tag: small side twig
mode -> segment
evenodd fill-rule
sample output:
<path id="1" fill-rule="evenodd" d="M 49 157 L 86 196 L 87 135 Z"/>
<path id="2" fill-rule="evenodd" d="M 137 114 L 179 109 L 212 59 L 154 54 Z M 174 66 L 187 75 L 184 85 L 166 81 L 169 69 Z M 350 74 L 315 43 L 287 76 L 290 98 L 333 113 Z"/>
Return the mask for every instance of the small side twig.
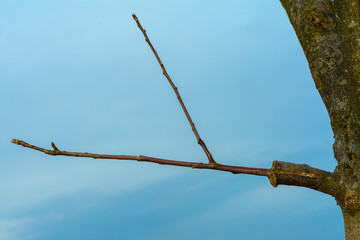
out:
<path id="1" fill-rule="evenodd" d="M 59 152 L 59 150 L 53 142 L 51 142 L 51 144 L 54 150 L 54 152 Z"/>
<path id="2" fill-rule="evenodd" d="M 161 67 L 163 71 L 163 74 L 167 79 L 173 89 L 182 108 L 194 133 L 198 143 L 203 149 L 205 153 L 206 154 L 210 164 L 216 164 L 216 163 L 206 145 L 202 139 L 201 138 L 188 112 L 180 95 L 177 88 L 171 79 L 166 70 L 155 49 L 149 39 L 146 33 L 146 31 L 142 26 L 139 21 L 136 15 L 132 14 L 133 17 L 144 36 L 146 41 L 150 47 Z"/>
<path id="3" fill-rule="evenodd" d="M 54 143 L 51 144 L 54 149 L 55 150 L 51 150 L 32 145 L 21 140 L 16 139 L 12 139 L 12 143 L 28 148 L 36 150 L 42 152 L 46 154 L 55 156 L 57 155 L 78 157 L 82 157 L 98 159 L 128 160 L 134 160 L 144 162 L 150 162 L 165 165 L 179 166 L 183 167 L 187 167 L 195 169 L 209 169 L 230 172 L 234 174 L 247 174 L 263 176 L 271 176 L 271 169 L 259 168 L 251 168 L 247 167 L 226 165 L 220 164 L 216 164 L 197 162 L 189 162 L 172 160 L 150 157 L 141 155 L 137 156 L 125 155 L 115 155 L 103 154 L 87 153 L 64 151 L 60 150 L 56 147 Z"/>

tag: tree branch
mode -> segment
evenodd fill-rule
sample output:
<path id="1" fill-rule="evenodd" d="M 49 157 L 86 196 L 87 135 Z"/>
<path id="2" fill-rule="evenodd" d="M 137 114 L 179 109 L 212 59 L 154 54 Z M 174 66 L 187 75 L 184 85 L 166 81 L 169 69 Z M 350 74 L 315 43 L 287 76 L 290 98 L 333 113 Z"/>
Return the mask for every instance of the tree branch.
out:
<path id="1" fill-rule="evenodd" d="M 137 156 L 125 155 L 115 155 L 74 152 L 65 151 L 59 150 L 53 142 L 51 143 L 53 150 L 45 149 L 25 142 L 17 139 L 12 139 L 12 143 L 42 152 L 46 154 L 56 156 L 58 155 L 99 159 L 126 160 L 135 160 L 141 162 L 150 162 L 165 165 L 187 167 L 195 169 L 209 169 L 228 172 L 235 174 L 245 174 L 263 176 L 268 177 L 272 186 L 276 187 L 280 185 L 302 186 L 326 193 L 333 196 L 337 194 L 339 190 L 338 184 L 334 177 L 333 173 L 314 168 L 304 164 L 297 164 L 279 161 L 274 161 L 271 169 L 261 168 L 254 168 L 239 166 L 226 165 L 214 163 L 188 162 L 164 159 L 145 156 L 141 155 Z"/>
<path id="2" fill-rule="evenodd" d="M 198 143 L 203 149 L 209 161 L 209 163 L 216 163 L 207 147 L 205 143 L 201 138 L 187 110 L 179 93 L 177 88 L 171 79 L 166 70 L 155 49 L 149 39 L 146 33 L 146 31 L 141 25 L 138 19 L 134 13 L 133 17 L 144 36 L 146 41 L 150 47 L 155 56 L 163 71 L 163 74 L 167 79 L 173 89 L 182 108 L 194 133 Z"/>
<path id="3" fill-rule="evenodd" d="M 339 184 L 335 177 L 333 173 L 329 172 L 319 169 L 311 167 L 305 164 L 296 164 L 287 162 L 279 161 L 273 161 L 271 173 L 268 177 L 271 183 L 275 188 L 279 185 L 299 186 L 308 188 L 328 194 L 332 196 L 336 196 L 339 192 Z"/>
<path id="4" fill-rule="evenodd" d="M 214 163 L 188 162 L 171 160 L 151 157 L 141 155 L 137 156 L 125 155 L 113 155 L 103 154 L 87 153 L 63 151 L 58 149 L 53 142 L 51 144 L 54 150 L 45 149 L 25 142 L 17 139 L 12 139 L 12 143 L 28 148 L 36 150 L 42 152 L 46 154 L 55 156 L 60 155 L 66 156 L 81 157 L 100 159 L 126 160 L 134 160 L 142 162 L 150 162 L 165 165 L 169 165 L 185 167 L 189 167 L 195 169 L 210 169 L 222 171 L 230 172 L 234 174 L 247 174 L 263 176 L 269 176 L 271 172 L 270 169 L 258 168 L 252 168 L 246 167 L 225 165 Z"/>
<path id="5" fill-rule="evenodd" d="M 224 165 L 216 163 L 205 144 L 200 137 L 176 87 L 167 73 L 166 70 L 157 53 L 150 41 L 145 31 L 141 25 L 135 14 L 133 14 L 133 17 L 158 61 L 163 71 L 164 76 L 166 77 L 173 89 L 185 114 L 200 145 L 208 157 L 209 163 L 195 162 L 188 162 L 157 158 L 140 155 L 139 156 L 123 155 L 115 155 L 74 152 L 65 151 L 59 150 L 53 142 L 51 142 L 52 150 L 47 149 L 36 146 L 17 139 L 12 139 L 13 143 L 21 146 L 39 151 L 49 155 L 57 156 L 58 155 L 99 159 L 128 160 L 133 160 L 168 165 L 194 168 L 199 169 L 209 169 L 230 172 L 234 174 L 246 174 L 262 176 L 267 176 L 274 187 L 281 185 L 302 186 L 326 193 L 333 196 L 337 196 L 340 192 L 339 181 L 334 173 L 329 172 L 314 168 L 304 164 L 297 164 L 278 161 L 274 161 L 271 169 L 261 168 L 253 168 L 238 166 Z"/>

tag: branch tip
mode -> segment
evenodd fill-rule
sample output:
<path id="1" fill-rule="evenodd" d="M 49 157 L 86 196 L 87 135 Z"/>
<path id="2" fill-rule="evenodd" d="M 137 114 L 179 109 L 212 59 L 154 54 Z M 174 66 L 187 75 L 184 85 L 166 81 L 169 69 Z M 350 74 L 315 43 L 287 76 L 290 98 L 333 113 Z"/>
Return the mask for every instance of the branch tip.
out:
<path id="1" fill-rule="evenodd" d="M 15 144 L 19 145 L 19 140 L 17 139 L 12 139 L 11 142 Z"/>

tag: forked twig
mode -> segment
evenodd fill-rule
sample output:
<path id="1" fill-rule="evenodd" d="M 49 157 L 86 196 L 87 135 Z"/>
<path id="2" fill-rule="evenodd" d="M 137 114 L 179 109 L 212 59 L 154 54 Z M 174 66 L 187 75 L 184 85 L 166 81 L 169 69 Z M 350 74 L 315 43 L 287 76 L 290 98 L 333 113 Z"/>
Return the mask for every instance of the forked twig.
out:
<path id="1" fill-rule="evenodd" d="M 163 71 L 163 74 L 167 79 L 173 89 L 182 108 L 191 126 L 192 130 L 194 133 L 198 143 L 203 149 L 208 159 L 210 164 L 216 164 L 216 163 L 207 147 L 205 143 L 201 138 L 188 112 L 180 95 L 177 88 L 171 79 L 166 70 L 155 49 L 149 39 L 146 33 L 146 30 L 143 28 L 135 14 L 132 14 L 133 17 L 144 36 L 146 41 L 150 47 L 161 67 Z"/>
<path id="2" fill-rule="evenodd" d="M 167 73 L 156 51 L 152 45 L 145 31 L 141 25 L 135 14 L 133 14 L 133 18 L 137 23 L 145 38 L 157 59 L 163 71 L 163 73 L 168 80 L 173 89 L 199 143 L 208 157 L 209 163 L 195 162 L 188 162 L 165 159 L 155 158 L 141 155 L 137 156 L 125 155 L 115 155 L 74 152 L 65 151 L 59 150 L 53 142 L 51 142 L 52 150 L 47 149 L 36 146 L 17 139 L 12 139 L 13 143 L 21 146 L 39 151 L 49 155 L 58 156 L 56 155 L 102 159 L 127 160 L 132 160 L 156 163 L 158 164 L 188 167 L 200 169 L 209 169 L 230 172 L 236 174 L 247 174 L 263 176 L 267 176 L 273 186 L 284 185 L 301 186 L 306 187 L 329 194 L 332 196 L 337 196 L 340 190 L 340 186 L 332 173 L 311 167 L 305 164 L 297 164 L 279 161 L 274 161 L 272 165 L 271 169 L 259 168 L 251 168 L 247 167 L 218 164 L 214 161 L 213 157 L 200 137 L 190 116 L 184 104 L 176 87 Z"/>
<path id="3" fill-rule="evenodd" d="M 152 45 L 145 31 L 137 18 L 133 13 L 133 17 L 137 23 L 145 38 L 157 59 L 163 71 L 163 73 L 168 80 L 174 91 L 175 92 L 185 114 L 199 143 L 208 157 L 209 163 L 195 162 L 188 162 L 171 160 L 151 157 L 141 155 L 137 156 L 125 155 L 114 155 L 102 154 L 74 152 L 59 150 L 53 142 L 51 142 L 52 150 L 47 149 L 36 146 L 17 139 L 12 139 L 12 143 L 42 152 L 49 155 L 58 156 L 56 155 L 79 157 L 83 157 L 99 159 L 130 160 L 149 162 L 161 164 L 195 168 L 200 169 L 209 169 L 230 172 L 236 174 L 247 174 L 271 177 L 273 174 L 272 169 L 258 168 L 253 168 L 238 166 L 234 166 L 219 164 L 215 162 L 211 154 L 203 141 L 200 137 L 190 116 L 184 104 L 176 87 L 167 73 L 156 51 Z"/>

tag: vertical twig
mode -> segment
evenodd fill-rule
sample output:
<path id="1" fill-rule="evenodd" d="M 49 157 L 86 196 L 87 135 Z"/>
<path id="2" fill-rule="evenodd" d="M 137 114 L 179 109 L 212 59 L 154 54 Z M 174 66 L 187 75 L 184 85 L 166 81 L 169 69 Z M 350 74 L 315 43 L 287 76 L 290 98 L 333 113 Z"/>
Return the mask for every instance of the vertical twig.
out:
<path id="1" fill-rule="evenodd" d="M 155 49 L 149 39 L 146 33 L 146 31 L 141 25 L 138 19 L 135 14 L 132 14 L 133 17 L 137 24 L 139 28 L 142 32 L 144 36 L 146 41 L 150 47 L 155 56 L 159 63 L 163 71 L 163 74 L 167 79 L 173 89 L 182 108 L 191 126 L 192 130 L 194 133 L 198 143 L 203 149 L 208 158 L 209 162 L 209 163 L 214 164 L 216 163 L 212 156 L 210 152 L 207 148 L 204 142 L 201 138 L 184 104 L 176 86 L 175 85 L 168 74 Z"/>

